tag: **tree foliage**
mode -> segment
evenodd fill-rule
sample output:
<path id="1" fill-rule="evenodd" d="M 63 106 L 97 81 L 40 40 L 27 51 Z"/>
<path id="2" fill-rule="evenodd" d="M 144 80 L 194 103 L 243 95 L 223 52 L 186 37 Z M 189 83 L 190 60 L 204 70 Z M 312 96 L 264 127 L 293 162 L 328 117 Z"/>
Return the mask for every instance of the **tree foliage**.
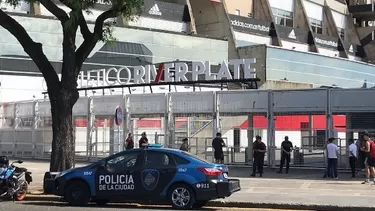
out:
<path id="1" fill-rule="evenodd" d="M 19 42 L 22 46 L 24 50 L 34 62 L 41 72 L 46 82 L 48 90 L 48 94 L 51 105 L 53 138 L 52 143 L 52 151 L 50 169 L 52 171 L 61 171 L 72 167 L 74 160 L 74 132 L 72 114 L 72 109 L 79 97 L 77 86 L 77 80 L 83 64 L 95 46 L 100 41 L 107 41 L 113 39 L 112 32 L 112 24 L 105 22 L 111 18 L 122 17 L 126 19 L 132 19 L 140 14 L 143 9 L 144 1 L 142 0 L 40 0 L 23 0 L 31 5 L 36 3 L 42 5 L 57 18 L 62 27 L 63 40 L 62 45 L 63 53 L 61 75 L 61 81 L 53 66 L 46 56 L 43 51 L 42 43 L 35 42 L 29 35 L 21 24 L 18 23 L 11 15 L 0 9 L 0 25 L 12 34 Z M 100 14 L 95 21 L 92 31 L 84 17 L 84 13 L 89 13 L 98 4 L 104 4 L 108 5 L 108 9 Z M 76 39 L 79 28 L 84 41 L 77 48 L 76 44 Z M 0 0 L 11 5 L 16 6 L 20 4 L 22 0 Z M 60 3 L 71 9 L 69 14 L 59 7 Z"/>

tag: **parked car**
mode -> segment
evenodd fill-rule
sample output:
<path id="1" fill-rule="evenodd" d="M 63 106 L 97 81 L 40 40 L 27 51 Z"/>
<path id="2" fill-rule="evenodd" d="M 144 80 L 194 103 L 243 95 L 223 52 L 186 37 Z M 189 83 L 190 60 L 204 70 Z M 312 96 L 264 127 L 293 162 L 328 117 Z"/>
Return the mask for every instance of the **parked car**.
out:
<path id="1" fill-rule="evenodd" d="M 168 201 L 175 209 L 184 209 L 199 208 L 205 205 L 209 201 L 215 199 L 228 197 L 241 189 L 239 179 L 228 179 L 228 168 L 220 164 L 214 164 L 181 150 L 164 148 L 150 144 L 147 148 L 128 150 L 115 154 L 84 167 L 75 168 L 65 171 L 57 173 L 47 172 L 44 181 L 44 192 L 47 194 L 53 194 L 61 196 L 71 205 L 76 206 L 86 206 L 91 200 L 100 205 L 104 205 L 110 202 L 132 202 L 153 201 L 157 204 L 163 201 Z"/>

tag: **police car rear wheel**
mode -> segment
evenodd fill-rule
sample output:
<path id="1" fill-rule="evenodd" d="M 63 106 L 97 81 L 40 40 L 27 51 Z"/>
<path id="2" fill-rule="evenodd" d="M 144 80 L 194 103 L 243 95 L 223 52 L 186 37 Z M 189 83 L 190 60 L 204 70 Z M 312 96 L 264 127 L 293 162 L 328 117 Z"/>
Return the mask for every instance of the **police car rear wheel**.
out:
<path id="1" fill-rule="evenodd" d="M 76 182 L 72 182 L 67 188 L 65 194 L 65 198 L 71 206 L 86 206 L 88 203 L 91 197 L 90 195 L 90 191 L 86 183 L 79 181 L 74 181 Z"/>
<path id="2" fill-rule="evenodd" d="M 174 185 L 170 190 L 169 194 L 169 198 L 173 208 L 178 209 L 188 209 L 193 208 L 193 206 L 195 203 L 195 195 L 193 191 L 188 185 L 182 184 L 176 184 L 178 185 Z"/>

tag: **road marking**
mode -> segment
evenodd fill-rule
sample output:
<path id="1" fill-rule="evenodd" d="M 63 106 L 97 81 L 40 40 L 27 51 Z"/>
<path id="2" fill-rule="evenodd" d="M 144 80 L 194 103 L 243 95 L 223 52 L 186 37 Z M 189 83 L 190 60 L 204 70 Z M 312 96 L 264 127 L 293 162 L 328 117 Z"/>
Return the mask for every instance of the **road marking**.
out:
<path id="1" fill-rule="evenodd" d="M 300 189 L 304 189 L 304 190 L 308 189 L 311 184 L 311 182 L 304 182 L 304 183 L 300 188 Z"/>

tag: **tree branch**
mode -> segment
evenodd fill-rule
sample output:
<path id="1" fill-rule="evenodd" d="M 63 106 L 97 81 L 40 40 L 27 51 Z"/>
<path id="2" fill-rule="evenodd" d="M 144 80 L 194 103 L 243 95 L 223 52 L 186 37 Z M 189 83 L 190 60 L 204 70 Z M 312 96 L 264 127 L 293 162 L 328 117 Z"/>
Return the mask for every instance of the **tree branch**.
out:
<path id="1" fill-rule="evenodd" d="M 89 29 L 85 18 L 82 11 L 80 11 L 79 16 L 79 22 L 80 30 L 82 35 L 85 40 L 90 38 L 92 35 L 91 31 Z"/>
<path id="2" fill-rule="evenodd" d="M 40 3 L 50 12 L 57 18 L 61 21 L 62 25 L 63 24 L 69 19 L 69 17 L 65 11 L 58 7 L 55 3 L 50 0 L 40 0 Z"/>
<path id="3" fill-rule="evenodd" d="M 103 38 L 103 31 L 104 23 L 107 19 L 112 17 L 116 17 L 118 9 L 111 8 L 110 10 L 104 12 L 100 15 L 98 17 L 96 20 L 95 24 L 94 31 L 88 39 L 85 38 L 84 42 L 81 45 L 76 51 L 75 60 L 76 76 L 77 78 L 82 67 L 83 63 L 87 58 L 97 43 L 97 42 Z"/>
<path id="4" fill-rule="evenodd" d="M 0 9 L 0 25 L 12 34 L 19 42 L 25 51 L 35 63 L 43 75 L 46 81 L 49 91 L 59 90 L 60 86 L 60 82 L 57 74 L 52 65 L 44 53 L 42 48 L 42 44 L 34 42 L 28 34 L 22 25 L 21 25 L 15 20 Z"/>

